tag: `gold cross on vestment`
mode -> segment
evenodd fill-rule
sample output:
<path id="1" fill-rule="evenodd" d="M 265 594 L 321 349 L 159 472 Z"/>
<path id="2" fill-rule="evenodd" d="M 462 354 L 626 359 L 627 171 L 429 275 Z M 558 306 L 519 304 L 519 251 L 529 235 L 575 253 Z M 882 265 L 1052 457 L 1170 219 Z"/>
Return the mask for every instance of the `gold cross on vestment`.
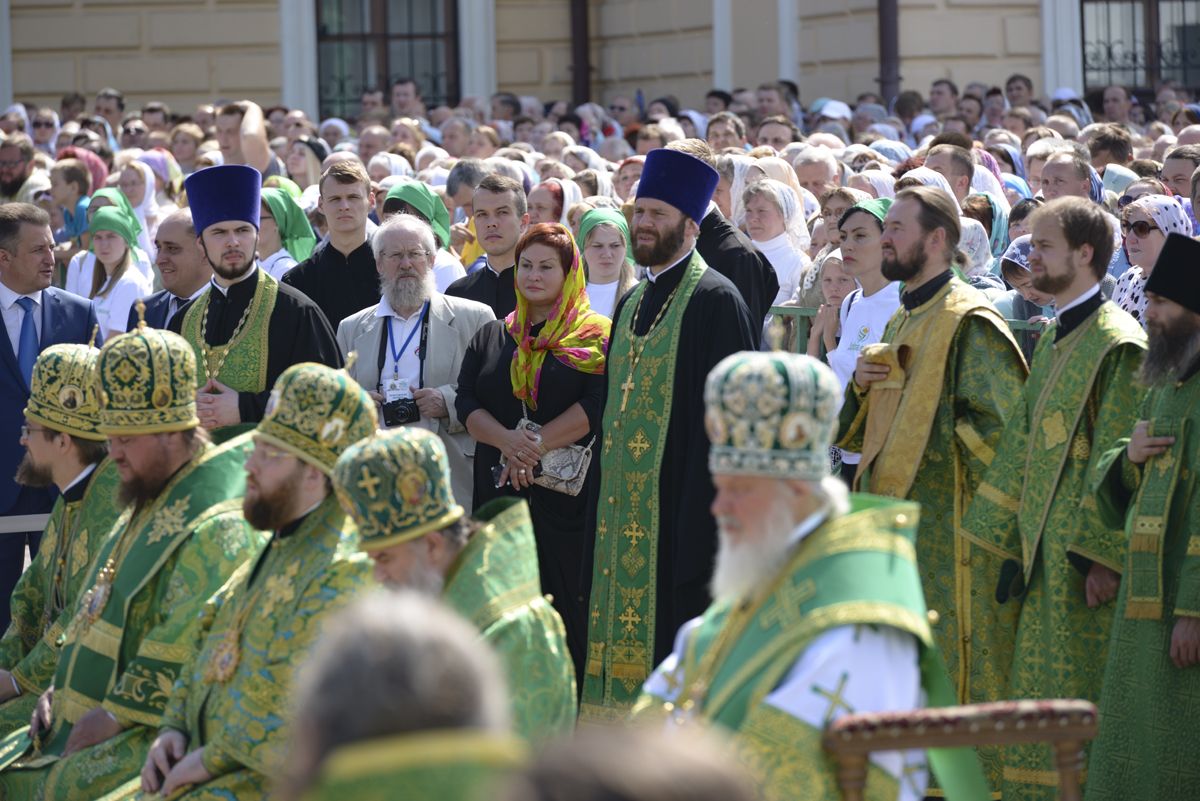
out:
<path id="1" fill-rule="evenodd" d="M 618 617 L 618 620 L 624 624 L 624 629 L 630 634 L 634 633 L 636 626 L 641 622 L 642 618 L 631 605 Z"/>
<path id="2" fill-rule="evenodd" d="M 637 547 L 641 539 L 646 538 L 646 532 L 635 520 L 622 532 L 629 540 L 632 547 Z"/>
<path id="3" fill-rule="evenodd" d="M 778 591 L 775 605 L 764 613 L 761 618 L 761 623 L 764 628 L 769 628 L 777 623 L 785 628 L 799 622 L 803 615 L 801 607 L 816 594 L 816 584 L 810 579 L 806 579 L 798 583 L 789 582 Z"/>
<path id="4" fill-rule="evenodd" d="M 620 410 L 622 412 L 626 411 L 627 402 L 630 394 L 635 386 L 630 374 L 620 386 L 622 393 L 622 400 Z"/>
<path id="5" fill-rule="evenodd" d="M 843 709 L 851 715 L 854 711 L 845 699 L 844 691 L 849 678 L 848 673 L 843 672 L 835 689 L 831 690 L 826 690 L 815 685 L 811 688 L 814 693 L 830 701 L 830 706 L 824 717 L 824 725 L 828 726 L 834 719 L 839 709 Z"/>
<path id="6" fill-rule="evenodd" d="M 377 499 L 377 487 L 382 481 L 371 473 L 367 466 L 363 465 L 361 472 L 361 478 L 357 485 L 360 489 L 366 492 L 371 500 Z"/>

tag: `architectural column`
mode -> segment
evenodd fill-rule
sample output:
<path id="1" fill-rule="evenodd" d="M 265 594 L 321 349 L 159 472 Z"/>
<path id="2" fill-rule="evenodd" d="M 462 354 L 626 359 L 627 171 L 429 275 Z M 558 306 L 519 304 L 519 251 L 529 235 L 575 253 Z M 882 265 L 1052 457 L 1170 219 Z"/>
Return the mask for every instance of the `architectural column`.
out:
<path id="1" fill-rule="evenodd" d="M 282 79 L 281 98 L 283 106 L 305 110 L 311 120 L 319 120 L 318 56 L 315 3 L 308 1 L 284 0 L 279 4 L 280 22 L 280 46 Z M 6 4 L 9 0 L 0 0 L 0 5 Z"/>
<path id="2" fill-rule="evenodd" d="M 733 80 L 733 25 L 732 0 L 713 0 L 713 15 L 712 32 L 713 40 L 713 83 L 715 87 L 730 91 L 734 87 Z"/>
<path id="3" fill-rule="evenodd" d="M 798 83 L 799 75 L 798 51 L 799 45 L 800 24 L 797 0 L 777 0 L 778 12 L 778 77 Z"/>
<path id="4" fill-rule="evenodd" d="M 13 66 L 11 32 L 12 25 L 10 4 L 9 0 L 0 0 L 0 109 L 8 108 L 13 102 Z"/>
<path id="5" fill-rule="evenodd" d="M 496 25 L 495 20 L 495 0 L 457 0 L 458 16 L 460 64 L 460 95 L 465 96 L 473 95 L 488 98 L 497 91 Z"/>
<path id="6" fill-rule="evenodd" d="M 1043 85 L 1041 94 L 1049 97 L 1058 87 L 1071 87 L 1082 95 L 1084 90 L 1081 5 L 1077 0 L 1041 0 L 1042 45 L 1043 63 Z"/>

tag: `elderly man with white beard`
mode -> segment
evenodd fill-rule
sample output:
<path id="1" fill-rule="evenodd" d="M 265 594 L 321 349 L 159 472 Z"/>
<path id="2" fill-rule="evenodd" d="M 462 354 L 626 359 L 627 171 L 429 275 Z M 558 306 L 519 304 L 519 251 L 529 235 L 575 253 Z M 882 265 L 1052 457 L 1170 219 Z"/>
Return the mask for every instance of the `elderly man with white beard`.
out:
<path id="1" fill-rule="evenodd" d="M 661 720 L 668 729 L 691 725 L 714 726 L 731 735 L 735 753 L 758 782 L 763 798 L 841 799 L 833 766 L 820 745 L 824 728 L 845 713 L 895 711 L 953 702 L 952 690 L 931 637 L 914 551 L 918 505 L 865 495 L 848 496 L 844 484 L 830 476 L 829 451 L 842 398 L 839 383 L 827 365 L 801 354 L 742 352 L 727 357 L 710 372 L 705 389 L 706 427 L 711 443 L 709 462 L 717 492 L 712 511 L 718 522 L 719 548 L 711 588 L 714 601 L 705 614 L 681 627 L 672 653 L 647 680 L 634 714 L 639 720 Z M 867 798 L 922 799 L 929 777 L 923 753 L 877 753 L 871 760 Z M 950 799 L 983 786 L 982 774 L 970 751 L 929 755 L 934 770 L 943 778 L 944 759 L 958 760 L 967 785 L 942 786 Z"/>
<path id="2" fill-rule="evenodd" d="M 475 443 L 454 410 L 461 361 L 474 334 L 494 317 L 492 310 L 482 303 L 437 292 L 434 271 L 437 248 L 434 232 L 428 223 L 412 214 L 400 214 L 389 219 L 375 231 L 372 242 L 382 293 L 380 303 L 346 317 L 337 328 L 337 341 L 344 358 L 354 351 L 359 355 L 347 370 L 377 403 L 385 428 L 413 425 L 435 432 L 447 448 L 454 496 L 471 509 Z"/>

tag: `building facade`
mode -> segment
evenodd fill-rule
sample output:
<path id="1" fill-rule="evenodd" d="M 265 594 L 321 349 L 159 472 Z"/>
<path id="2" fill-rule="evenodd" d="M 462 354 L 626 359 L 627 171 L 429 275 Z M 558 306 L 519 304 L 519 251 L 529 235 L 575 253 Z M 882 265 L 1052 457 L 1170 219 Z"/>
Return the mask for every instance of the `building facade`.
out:
<path id="1" fill-rule="evenodd" d="M 670 92 L 688 106 L 699 105 L 709 87 L 752 86 L 779 77 L 795 80 L 805 101 L 822 96 L 849 98 L 877 89 L 879 37 L 876 0 L 395 0 L 0 0 L 0 100 L 56 104 L 65 91 L 90 95 L 106 85 L 122 89 L 133 106 L 155 98 L 181 110 L 202 102 L 247 97 L 306 109 L 311 115 L 354 114 L 361 90 L 403 75 L 416 77 L 428 99 L 439 101 L 506 90 L 548 99 L 570 99 L 574 66 L 570 23 L 573 5 L 586 7 L 592 98 L 642 90 L 647 100 Z M 902 87 L 924 92 L 935 78 L 998 83 L 1015 71 L 1031 76 L 1040 95 L 1062 86 L 1091 90 L 1114 82 L 1148 88 L 1167 78 L 1193 88 L 1200 85 L 1200 0 L 899 0 Z"/>

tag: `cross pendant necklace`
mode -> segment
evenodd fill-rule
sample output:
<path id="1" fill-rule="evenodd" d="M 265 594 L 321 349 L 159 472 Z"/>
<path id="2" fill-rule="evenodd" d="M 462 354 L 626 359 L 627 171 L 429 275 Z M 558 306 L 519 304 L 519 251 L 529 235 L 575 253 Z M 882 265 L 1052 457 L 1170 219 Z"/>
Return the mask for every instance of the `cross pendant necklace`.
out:
<path id="1" fill-rule="evenodd" d="M 647 341 L 653 334 L 670 306 L 677 292 L 683 281 L 681 280 L 671 291 L 666 300 L 658 312 L 644 336 L 639 337 L 633 332 L 636 327 L 641 305 L 649 289 L 643 291 L 634 309 L 631 320 L 630 367 L 625 380 L 620 386 L 622 397 L 620 412 L 625 413 L 629 397 L 635 386 L 633 378 L 639 364 Z"/>

